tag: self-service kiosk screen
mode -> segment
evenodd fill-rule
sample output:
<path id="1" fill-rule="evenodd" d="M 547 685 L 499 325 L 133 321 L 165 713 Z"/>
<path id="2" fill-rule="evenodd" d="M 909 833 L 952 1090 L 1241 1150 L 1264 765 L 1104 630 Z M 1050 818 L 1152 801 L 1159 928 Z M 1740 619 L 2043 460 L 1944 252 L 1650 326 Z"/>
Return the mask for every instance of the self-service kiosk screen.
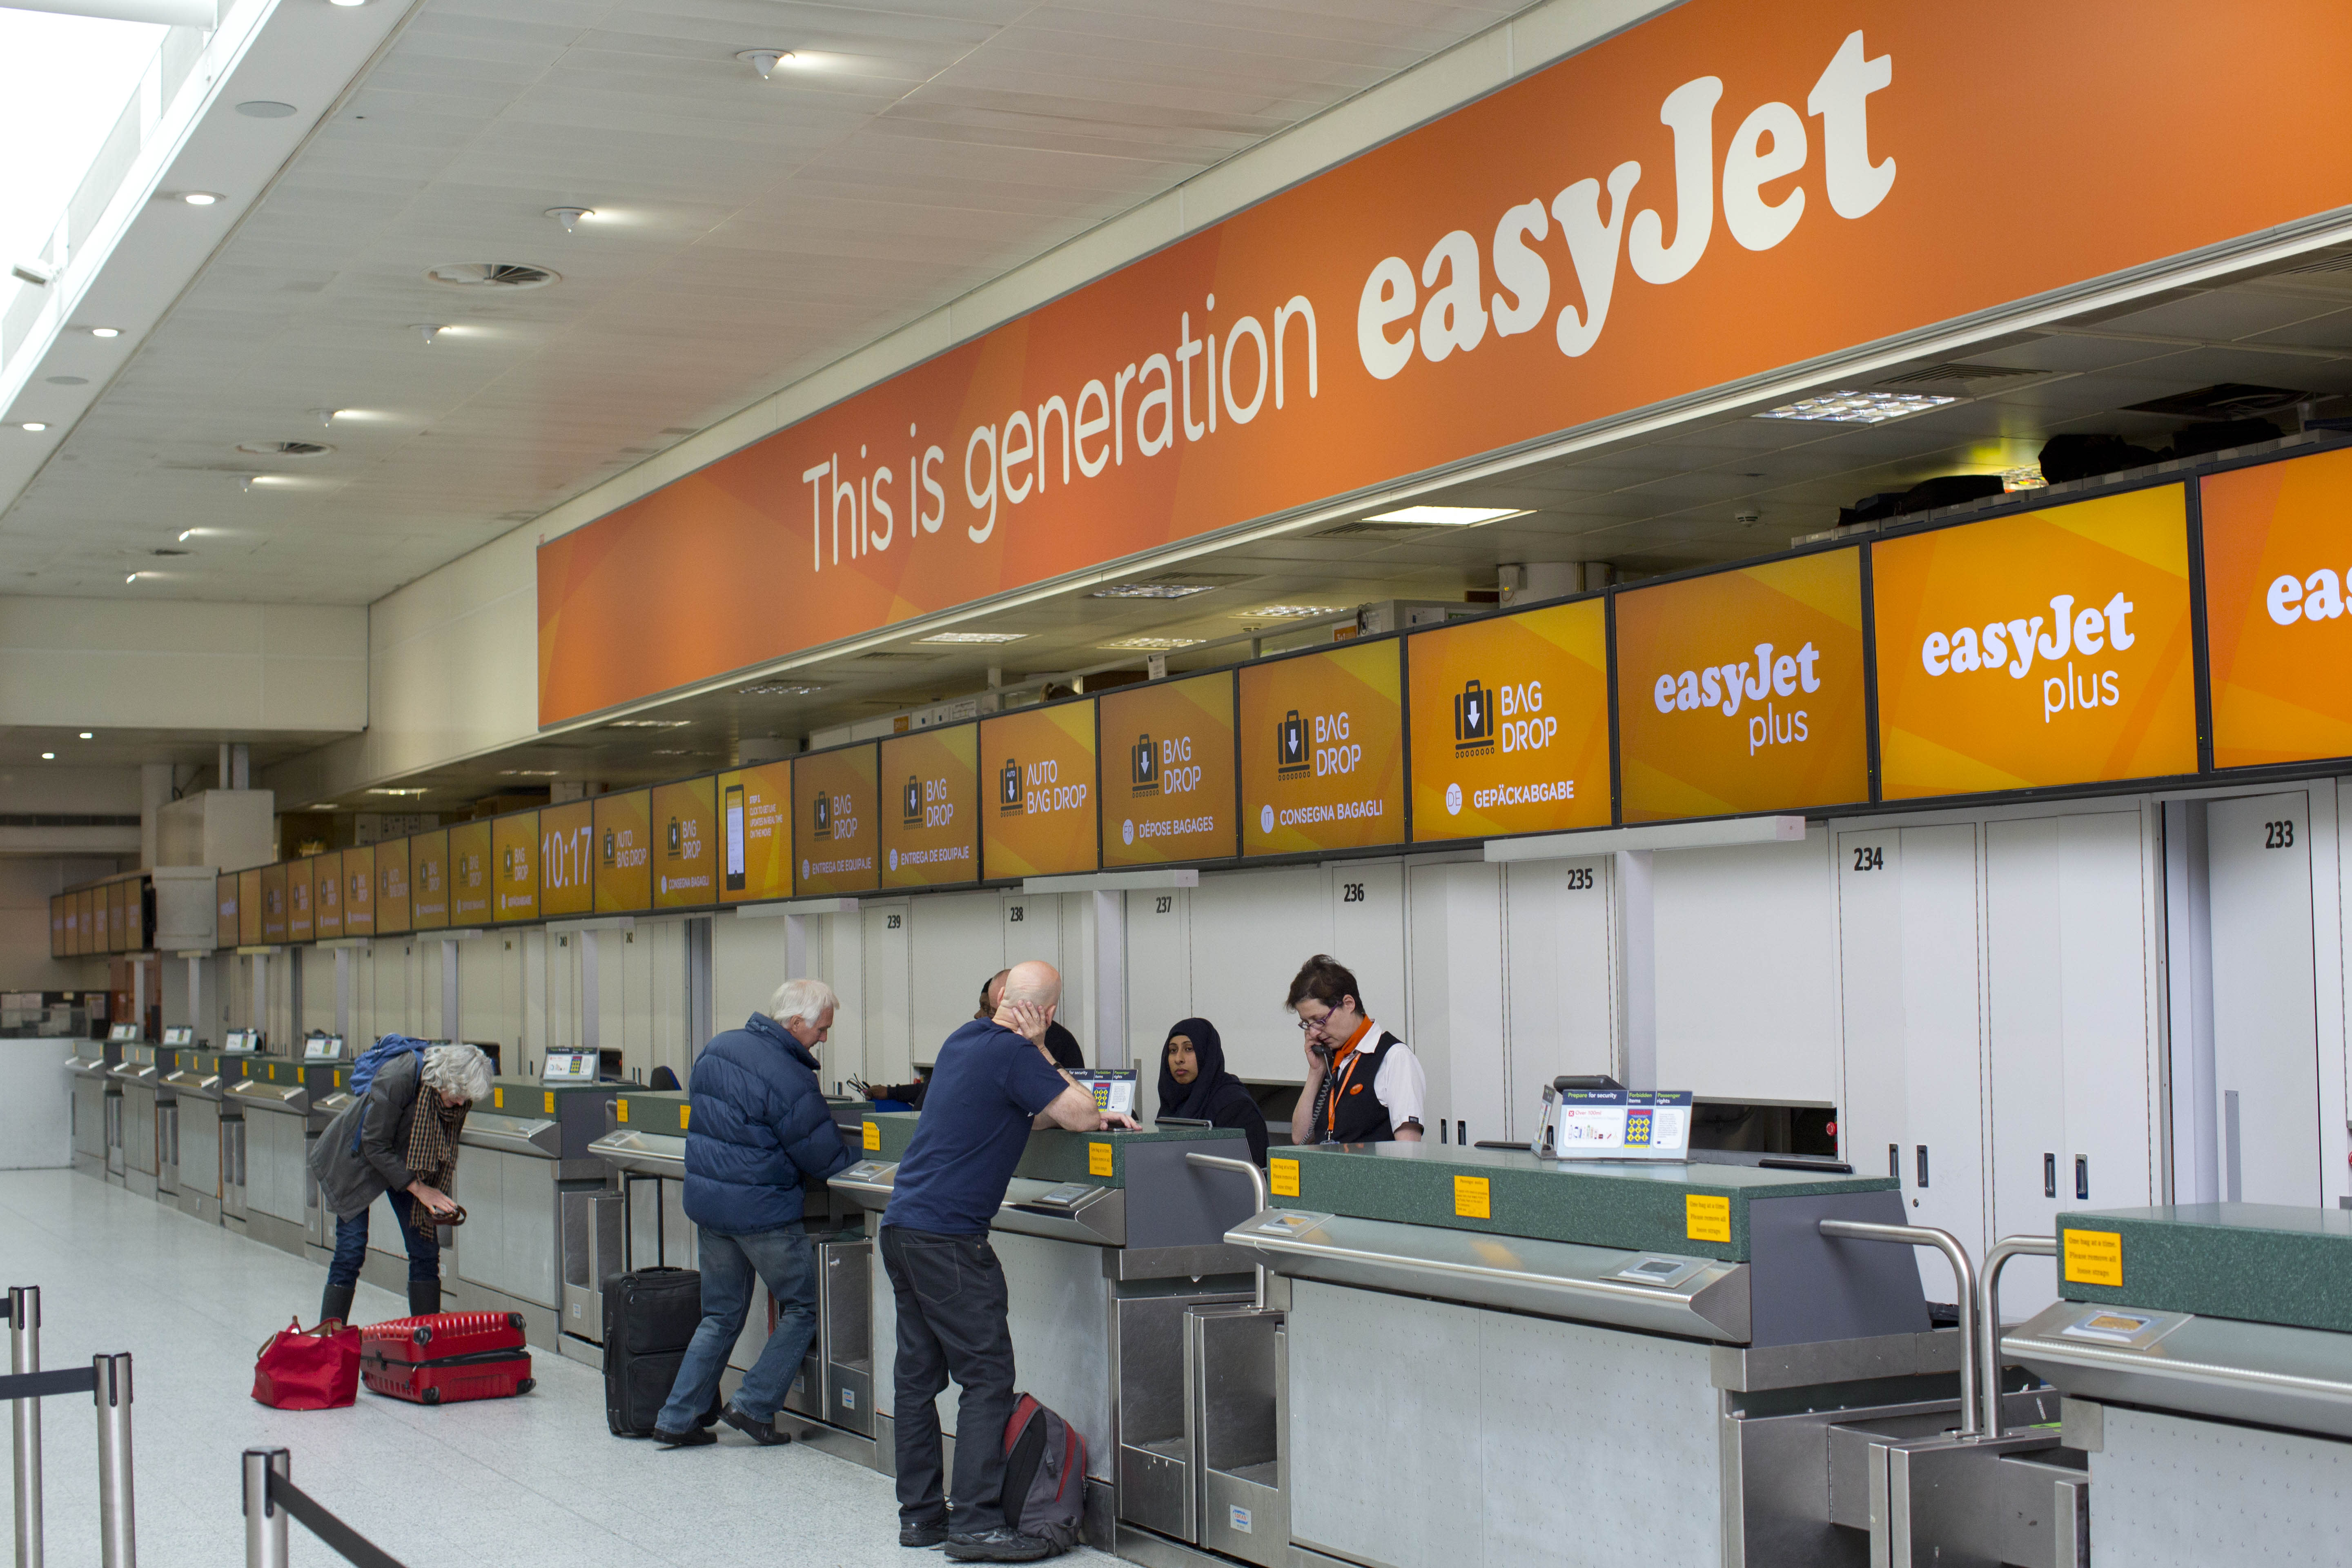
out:
<path id="1" fill-rule="evenodd" d="M 344 1040 L 342 1037 L 313 1036 L 307 1038 L 305 1044 L 305 1060 L 340 1060 L 343 1052 Z"/>
<path id="2" fill-rule="evenodd" d="M 1138 1069 L 1104 1069 L 1072 1074 L 1079 1087 L 1092 1093 L 1097 1110 L 1132 1115 L 1137 1103 Z"/>
<path id="3" fill-rule="evenodd" d="M 551 1051 L 545 1058 L 541 1082 L 551 1084 L 567 1083 L 593 1083 L 597 1075 L 598 1057 L 595 1051 Z"/>
<path id="4" fill-rule="evenodd" d="M 187 1026 L 173 1026 L 165 1028 L 163 1044 L 167 1047 L 192 1047 L 194 1043 L 193 1027 Z"/>

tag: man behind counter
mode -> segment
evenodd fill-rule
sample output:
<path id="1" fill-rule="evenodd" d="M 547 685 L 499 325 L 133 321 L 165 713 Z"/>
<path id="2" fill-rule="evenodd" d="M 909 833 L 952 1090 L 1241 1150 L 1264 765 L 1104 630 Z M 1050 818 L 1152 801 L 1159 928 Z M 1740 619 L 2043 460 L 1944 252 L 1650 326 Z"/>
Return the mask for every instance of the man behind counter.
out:
<path id="1" fill-rule="evenodd" d="M 953 1561 L 1027 1562 L 1047 1556 L 1052 1546 L 1006 1527 L 1002 1499 L 1006 1458 L 1002 1436 L 1014 1407 L 1014 1359 L 1009 1332 L 1006 1283 L 987 1234 L 1033 1129 L 1055 1125 L 1080 1132 L 1138 1125 L 1128 1116 L 1098 1112 L 1092 1095 L 1070 1080 L 1048 1058 L 1042 1044 L 1060 999 L 1061 978 L 1052 965 L 1029 961 L 1009 971 L 995 1016 L 962 1025 L 940 1047 L 924 1113 L 899 1164 L 880 1227 L 879 1245 L 897 1309 L 895 1447 L 902 1547 L 944 1546 Z M 933 1400 L 951 1378 L 961 1386 L 952 1515 L 942 1495 L 941 1434 Z"/>
<path id="2" fill-rule="evenodd" d="M 1426 1079 L 1416 1057 L 1400 1038 L 1382 1030 L 1363 1013 L 1356 976 L 1334 958 L 1320 953 L 1308 960 L 1292 982 L 1286 1005 L 1296 1013 L 1306 1043 L 1306 1082 L 1292 1117 L 1293 1143 L 1420 1142 Z"/>

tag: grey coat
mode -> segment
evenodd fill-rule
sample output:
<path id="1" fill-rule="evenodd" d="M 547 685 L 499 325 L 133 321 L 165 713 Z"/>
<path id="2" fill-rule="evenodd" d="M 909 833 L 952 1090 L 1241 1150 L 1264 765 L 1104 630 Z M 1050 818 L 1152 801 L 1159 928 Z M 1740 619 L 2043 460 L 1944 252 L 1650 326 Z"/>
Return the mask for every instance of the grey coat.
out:
<path id="1" fill-rule="evenodd" d="M 383 1193 L 404 1191 L 415 1178 L 404 1161 L 421 1085 L 422 1055 L 411 1054 L 390 1060 L 379 1070 L 367 1094 L 337 1115 L 312 1147 L 308 1163 L 321 1190 L 321 1201 L 327 1211 L 341 1219 L 362 1213 Z M 354 1128 L 362 1129 L 357 1152 L 352 1149 Z"/>

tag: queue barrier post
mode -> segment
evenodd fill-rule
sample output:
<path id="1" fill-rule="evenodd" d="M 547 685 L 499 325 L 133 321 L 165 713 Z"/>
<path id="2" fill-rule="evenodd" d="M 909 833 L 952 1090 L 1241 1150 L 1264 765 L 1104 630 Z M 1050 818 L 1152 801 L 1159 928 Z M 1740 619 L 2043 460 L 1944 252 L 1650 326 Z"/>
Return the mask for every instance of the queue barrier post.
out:
<path id="1" fill-rule="evenodd" d="M 16 1568 L 43 1568 L 43 1504 L 40 1417 L 38 1397 L 25 1397 L 11 1401 L 14 1471 L 14 1539 Z M 39 1372 L 40 1289 L 37 1287 L 10 1288 L 7 1296 L 11 1373 L 22 1375 Z"/>
<path id="2" fill-rule="evenodd" d="M 135 1568 L 136 1557 L 131 1421 L 132 1378 L 131 1356 L 125 1352 L 94 1356 L 92 1371 L 97 1425 L 101 1568 Z"/>
<path id="3" fill-rule="evenodd" d="M 358 1568 L 403 1568 L 402 1564 L 329 1510 L 290 1481 L 290 1452 L 284 1448 L 251 1448 L 244 1451 L 242 1464 L 243 1512 L 246 1521 L 247 1568 L 286 1568 L 289 1562 L 289 1520 L 302 1524 L 316 1539 Z"/>
<path id="4" fill-rule="evenodd" d="M 38 1400 L 54 1395 L 89 1392 L 95 1407 L 99 1452 L 100 1568 L 136 1568 L 135 1520 L 131 1411 L 132 1393 L 131 1357 L 129 1353 L 96 1355 L 87 1368 L 52 1372 L 38 1371 L 37 1331 L 39 1318 L 37 1290 L 12 1289 L 6 1302 L 12 1342 L 12 1365 L 17 1369 L 0 1378 L 0 1399 L 12 1403 L 16 1437 L 16 1562 L 38 1565 L 45 1552 L 38 1442 Z"/>
<path id="5" fill-rule="evenodd" d="M 1959 1435 L 1972 1440 L 1979 1434 L 1979 1348 L 1976 1320 L 1979 1304 L 1976 1270 L 1965 1248 L 1951 1233 L 1936 1227 L 1832 1219 L 1819 1220 L 1818 1232 L 1825 1237 L 1878 1242 L 1940 1251 L 1953 1270 L 1958 1296 L 1957 1306 L 1961 1352 L 1959 1367 Z"/>

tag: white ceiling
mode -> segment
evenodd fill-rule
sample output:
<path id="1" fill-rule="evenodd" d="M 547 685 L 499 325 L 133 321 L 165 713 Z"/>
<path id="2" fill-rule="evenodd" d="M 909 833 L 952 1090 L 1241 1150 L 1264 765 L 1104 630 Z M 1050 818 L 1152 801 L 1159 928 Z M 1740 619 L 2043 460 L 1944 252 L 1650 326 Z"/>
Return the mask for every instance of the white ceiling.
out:
<path id="1" fill-rule="evenodd" d="M 1118 213 L 1498 21 L 1512 0 L 899 0 L 872 6 L 747 0 L 421 0 L 415 12 L 0 519 L 0 592 L 364 604 Z M 538 263 L 562 274 L 554 287 L 494 294 L 427 282 L 436 264 Z M 288 69 L 284 81 L 237 84 L 319 115 L 347 86 Z M 798 50 L 803 63 L 762 82 L 735 53 L 763 46 Z M 244 455 L 241 441 L 321 441 L 333 450 L 307 459 Z M 568 237 L 544 210 L 592 206 L 599 216 Z M 193 526 L 187 557 L 152 557 Z M 412 327 L 452 324 L 432 347 Z M 356 410 L 322 429 L 317 408 Z M 156 574 L 125 589 L 131 566 Z"/>

